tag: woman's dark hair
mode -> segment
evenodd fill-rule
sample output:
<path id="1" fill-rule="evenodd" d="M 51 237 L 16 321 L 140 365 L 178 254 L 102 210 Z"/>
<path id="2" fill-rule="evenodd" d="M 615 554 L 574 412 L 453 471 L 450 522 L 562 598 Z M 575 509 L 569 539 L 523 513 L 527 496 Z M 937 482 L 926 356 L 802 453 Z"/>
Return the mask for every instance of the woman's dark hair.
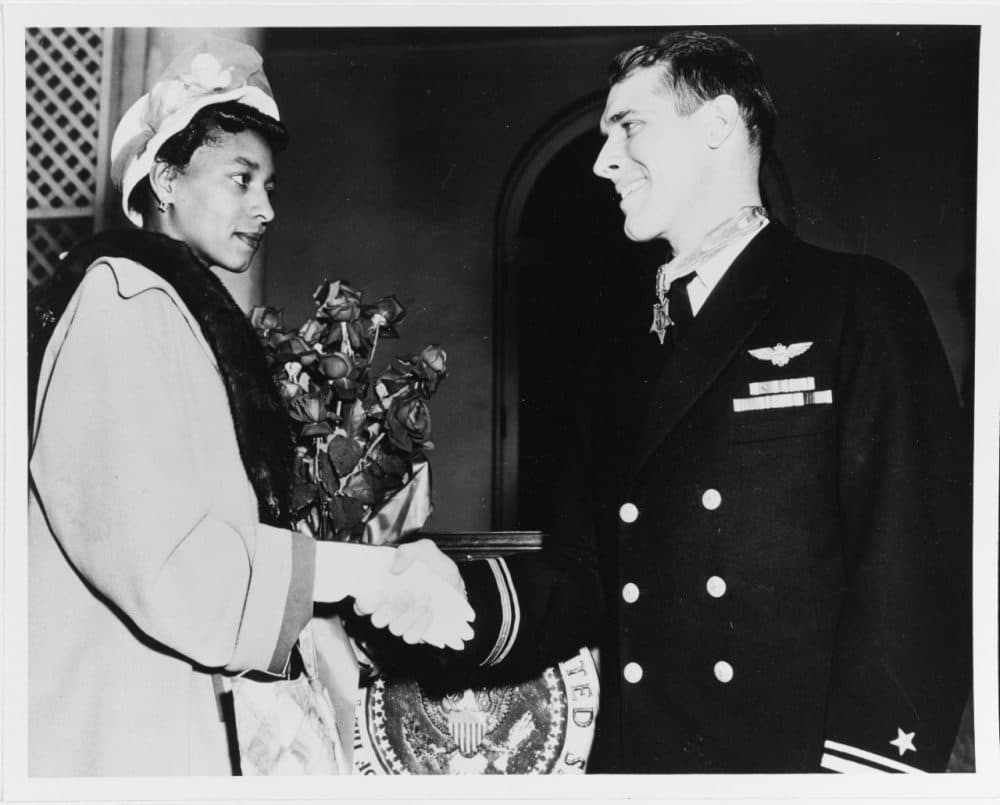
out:
<path id="1" fill-rule="evenodd" d="M 199 110 L 184 128 L 166 140 L 157 152 L 155 159 L 183 171 L 187 167 L 195 151 L 203 145 L 217 143 L 221 133 L 235 134 L 244 131 L 252 131 L 263 137 L 275 155 L 284 150 L 288 143 L 288 132 L 283 124 L 251 107 L 235 101 L 205 106 Z M 129 205 L 146 217 L 156 203 L 147 176 L 137 183 L 130 196 Z"/>
<path id="2" fill-rule="evenodd" d="M 759 149 L 761 156 L 765 156 L 769 150 L 776 122 L 776 110 L 758 63 L 752 54 L 736 42 L 724 36 L 696 31 L 681 31 L 664 36 L 654 45 L 642 45 L 618 54 L 609 65 L 609 85 L 618 84 L 640 68 L 655 67 L 660 69 L 665 88 L 673 94 L 678 115 L 690 115 L 705 102 L 726 93 L 736 100 L 748 132 L 751 145 Z"/>

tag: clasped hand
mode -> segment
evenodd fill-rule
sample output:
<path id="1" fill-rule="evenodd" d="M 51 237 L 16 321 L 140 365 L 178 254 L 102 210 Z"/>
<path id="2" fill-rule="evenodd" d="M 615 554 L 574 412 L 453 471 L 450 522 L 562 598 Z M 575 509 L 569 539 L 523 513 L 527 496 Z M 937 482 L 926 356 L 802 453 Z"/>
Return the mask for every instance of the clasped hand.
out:
<path id="1" fill-rule="evenodd" d="M 359 614 L 370 615 L 374 627 L 385 628 L 409 644 L 421 642 L 441 648 L 446 646 L 458 650 L 474 635 L 470 624 L 476 615 L 465 598 L 461 577 L 451 560 L 446 557 L 427 539 L 398 549 L 383 547 L 322 543 L 318 547 L 315 601 L 334 601 L 352 595 L 355 609 Z"/>

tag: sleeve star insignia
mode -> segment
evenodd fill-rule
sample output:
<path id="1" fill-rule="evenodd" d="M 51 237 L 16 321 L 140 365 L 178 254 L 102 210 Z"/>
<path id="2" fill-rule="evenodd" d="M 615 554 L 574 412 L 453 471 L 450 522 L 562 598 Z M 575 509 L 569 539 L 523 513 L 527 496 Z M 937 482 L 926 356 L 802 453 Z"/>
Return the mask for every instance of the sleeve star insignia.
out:
<path id="1" fill-rule="evenodd" d="M 902 756 L 908 751 L 917 751 L 914 745 L 913 740 L 915 736 L 915 732 L 906 733 L 901 728 L 897 728 L 897 738 L 888 742 L 897 747 L 899 751 L 899 755 Z"/>

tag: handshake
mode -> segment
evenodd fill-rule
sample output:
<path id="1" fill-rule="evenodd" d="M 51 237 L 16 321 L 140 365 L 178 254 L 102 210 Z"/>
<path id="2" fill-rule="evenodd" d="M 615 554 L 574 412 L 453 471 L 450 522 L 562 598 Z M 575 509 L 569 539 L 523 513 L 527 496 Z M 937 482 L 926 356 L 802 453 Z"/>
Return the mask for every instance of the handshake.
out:
<path id="1" fill-rule="evenodd" d="M 328 542 L 317 543 L 316 568 L 313 599 L 318 602 L 335 602 L 353 596 L 355 611 L 362 615 L 370 615 L 375 628 L 385 628 L 409 644 L 422 643 L 459 650 L 474 634 L 471 625 L 476 615 L 466 600 L 463 580 L 455 564 L 429 540 L 424 539 L 397 548 Z"/>

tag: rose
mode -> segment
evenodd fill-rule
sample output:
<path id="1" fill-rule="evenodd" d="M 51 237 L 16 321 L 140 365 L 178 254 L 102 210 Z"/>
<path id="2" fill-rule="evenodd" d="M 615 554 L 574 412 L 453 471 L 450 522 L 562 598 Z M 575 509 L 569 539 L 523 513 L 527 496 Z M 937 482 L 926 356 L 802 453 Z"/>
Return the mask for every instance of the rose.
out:
<path id="1" fill-rule="evenodd" d="M 355 367 L 353 361 L 347 356 L 339 352 L 329 353 L 320 356 L 318 365 L 320 372 L 325 376 L 333 380 L 337 380 L 348 376 L 353 372 Z"/>
<path id="2" fill-rule="evenodd" d="M 278 308 L 267 306 L 256 306 L 252 308 L 250 316 L 252 326 L 261 333 L 266 336 L 273 329 L 280 329 L 282 326 L 282 321 L 283 311 Z"/>
<path id="3" fill-rule="evenodd" d="M 440 382 L 447 374 L 447 354 L 443 347 L 436 345 L 428 345 L 419 356 L 413 356 L 410 363 L 414 386 L 427 399 L 435 393 Z"/>
<path id="4" fill-rule="evenodd" d="M 334 380 L 331 385 L 332 391 L 339 400 L 348 401 L 356 399 L 359 391 L 359 382 L 349 377 L 341 377 Z"/>
<path id="5" fill-rule="evenodd" d="M 431 423 L 429 410 L 424 401 L 418 398 L 413 398 L 407 400 L 395 399 L 391 404 L 386 419 L 388 438 L 399 449 L 409 452 L 429 445 L 429 439 L 431 431 Z"/>
<path id="6" fill-rule="evenodd" d="M 293 399 L 303 392 L 309 391 L 309 377 L 307 373 L 303 371 L 302 364 L 296 361 L 284 363 L 285 378 L 278 378 L 279 390 L 283 399 L 288 400 Z"/>
<path id="7" fill-rule="evenodd" d="M 318 539 L 359 539 L 370 507 L 378 507 L 401 485 L 415 458 L 435 447 L 430 440 L 430 416 L 426 402 L 447 370 L 447 354 L 439 345 L 430 345 L 420 353 L 392 358 L 382 374 L 372 377 L 374 351 L 381 338 L 398 337 L 393 327 L 407 313 L 395 296 L 384 296 L 372 305 L 362 305 L 362 293 L 341 281 L 326 281 L 315 290 L 316 313 L 299 326 L 284 328 L 281 309 L 260 306 L 251 312 L 251 323 L 262 339 L 271 372 L 290 416 L 298 425 L 293 509 L 295 520 Z"/>
<path id="8" fill-rule="evenodd" d="M 304 424 L 300 435 L 307 438 L 332 434 L 333 429 L 327 420 L 328 412 L 323 397 L 316 393 L 300 394 L 290 401 L 289 410 L 290 416 Z"/>
<path id="9" fill-rule="evenodd" d="M 375 380 L 373 388 L 380 401 L 392 395 L 399 394 L 403 389 L 416 383 L 417 379 L 414 373 L 414 363 L 405 358 L 397 356 L 390 359 L 390 363 Z M 412 360 L 416 361 L 416 355 Z"/>
<path id="10" fill-rule="evenodd" d="M 296 383 L 288 380 L 283 379 L 279 381 L 279 393 L 282 399 L 287 401 L 293 399 L 300 394 L 302 390 L 300 386 Z"/>
<path id="11" fill-rule="evenodd" d="M 373 325 L 380 327 L 389 327 L 405 318 L 406 310 L 393 295 L 379 299 L 374 305 L 366 306 L 364 310 L 365 315 L 371 318 Z"/>
<path id="12" fill-rule="evenodd" d="M 361 293 L 340 281 L 332 282 L 328 280 L 318 287 L 314 295 L 314 299 L 318 307 L 317 316 L 340 322 L 353 322 L 360 316 L 361 300 Z"/>
<path id="13" fill-rule="evenodd" d="M 427 398 L 433 395 L 440 381 L 447 374 L 447 354 L 443 347 L 436 345 L 430 345 L 423 350 L 421 354 L 404 357 L 396 356 L 390 360 L 390 364 L 378 377 L 376 387 L 380 397 L 395 393 L 409 385 Z M 380 391 L 380 384 L 385 394 Z"/>
<path id="14" fill-rule="evenodd" d="M 447 354 L 444 348 L 438 345 L 429 345 L 422 351 L 419 361 L 431 369 L 438 375 L 443 377 L 447 371 Z"/>
<path id="15" fill-rule="evenodd" d="M 215 56 L 207 52 L 196 55 L 190 63 L 190 74 L 182 76 L 186 84 L 195 84 L 208 91 L 217 91 L 227 88 L 232 81 L 232 68 L 223 70 L 221 64 Z"/>
<path id="16" fill-rule="evenodd" d="M 314 344 L 323 338 L 326 332 L 328 325 L 315 319 L 309 319 L 298 329 L 298 334 L 303 340 L 309 344 Z"/>
<path id="17" fill-rule="evenodd" d="M 310 366 L 316 361 L 318 354 L 300 337 L 296 335 L 279 334 L 275 330 L 269 337 L 269 341 L 273 347 L 278 358 L 284 362 L 296 361 L 305 366 Z"/>

